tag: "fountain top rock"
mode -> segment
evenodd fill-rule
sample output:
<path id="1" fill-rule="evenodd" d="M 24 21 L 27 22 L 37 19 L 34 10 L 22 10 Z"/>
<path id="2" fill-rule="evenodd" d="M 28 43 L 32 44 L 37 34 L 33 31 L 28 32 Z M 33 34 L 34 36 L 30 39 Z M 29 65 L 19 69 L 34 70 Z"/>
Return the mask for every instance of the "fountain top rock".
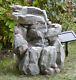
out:
<path id="1" fill-rule="evenodd" d="M 45 23 L 45 21 L 48 22 L 48 20 L 47 15 L 45 10 L 41 10 L 40 8 L 34 7 L 30 7 L 17 5 L 13 5 L 15 6 L 12 6 L 14 12 L 13 13 L 14 18 L 17 22 L 18 20 L 18 23 L 23 24 L 34 24 L 36 22 L 40 22 Z"/>
<path id="2" fill-rule="evenodd" d="M 25 74 L 36 75 L 40 73 L 45 74 L 50 74 L 59 73 L 64 64 L 64 60 L 65 56 L 64 50 L 62 45 L 58 38 L 58 36 L 61 32 L 62 29 L 60 24 L 56 24 L 56 23 L 53 24 L 48 20 L 47 15 L 45 10 L 41 10 L 40 8 L 34 7 L 29 7 L 25 6 L 15 5 L 16 6 L 12 6 L 14 12 L 13 13 L 14 18 L 17 22 L 18 25 L 15 27 L 14 36 L 15 37 L 14 40 L 14 45 L 18 59 L 17 61 L 19 70 Z"/>

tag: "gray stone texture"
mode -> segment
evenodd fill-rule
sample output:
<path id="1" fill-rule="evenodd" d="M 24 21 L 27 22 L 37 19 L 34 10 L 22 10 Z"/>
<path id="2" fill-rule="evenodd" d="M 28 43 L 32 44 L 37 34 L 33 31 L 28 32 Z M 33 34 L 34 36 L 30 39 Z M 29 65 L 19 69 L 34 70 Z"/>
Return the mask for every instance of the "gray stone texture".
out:
<path id="1" fill-rule="evenodd" d="M 13 15 L 15 21 L 16 19 L 17 23 L 17 26 L 15 26 L 14 35 L 15 38 L 14 39 L 15 48 L 17 57 L 18 57 L 18 67 L 20 71 L 27 75 L 27 74 L 30 75 L 36 75 L 42 73 L 42 74 L 46 74 L 51 75 L 55 73 L 59 73 L 63 67 L 64 65 L 64 63 L 65 55 L 63 46 L 60 41 L 58 37 L 58 36 L 61 32 L 62 28 L 60 24 L 55 23 L 51 23 L 47 17 L 46 11 L 44 10 L 39 9 L 41 8 L 31 7 L 17 5 L 13 5 L 15 6 L 12 6 L 13 10 L 14 11 L 12 15 Z"/>
<path id="2" fill-rule="evenodd" d="M 48 47 L 44 47 L 41 54 L 40 59 L 40 66 L 41 72 L 45 72 L 43 71 L 50 69 L 51 67 L 55 67 L 57 54 L 56 49 L 54 46 L 46 46 Z M 51 74 L 50 71 L 49 73 Z"/>
<path id="3" fill-rule="evenodd" d="M 23 58 L 19 64 L 19 70 L 24 72 L 26 74 L 35 75 L 40 73 L 40 70 L 38 65 L 38 61 L 40 57 L 40 52 L 41 54 L 42 48 L 40 47 L 32 47 L 28 48 L 28 49 Z"/>

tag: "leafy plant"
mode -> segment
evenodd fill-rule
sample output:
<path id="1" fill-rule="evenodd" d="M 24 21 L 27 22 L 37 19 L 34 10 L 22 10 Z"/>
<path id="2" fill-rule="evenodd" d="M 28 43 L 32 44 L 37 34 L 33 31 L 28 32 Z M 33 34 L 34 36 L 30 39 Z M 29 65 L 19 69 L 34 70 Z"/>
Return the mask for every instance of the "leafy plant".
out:
<path id="1" fill-rule="evenodd" d="M 64 1 L 64 3 L 60 3 L 59 0 L 48 0 L 48 1 L 45 7 L 44 8 L 47 12 L 47 13 L 49 20 L 50 20 L 54 23 L 58 23 L 62 25 L 63 31 L 70 30 L 72 30 L 76 32 L 76 23 L 74 23 L 74 15 L 73 14 L 69 14 L 67 11 L 67 5 Z M 73 12 L 72 11 L 72 13 L 73 13 Z"/>
<path id="2" fill-rule="evenodd" d="M 33 6 L 38 7 L 42 9 L 44 9 L 46 4 L 47 4 L 47 0 L 36 0 L 33 2 Z"/>
<path id="3" fill-rule="evenodd" d="M 60 19 L 59 17 L 61 13 L 65 13 L 66 11 L 66 4 L 65 3 L 61 3 L 57 0 L 49 0 L 49 1 L 46 6 L 45 8 L 47 12 L 48 16 L 48 17 L 51 21 L 55 23 L 59 23 Z"/>
<path id="4" fill-rule="evenodd" d="M 1 4 L 0 2 L 0 29 L 1 27 L 0 32 L 1 40 L 0 38 L 1 45 L 2 47 L 0 48 L 11 48 L 11 45 L 9 44 L 12 44 L 12 35 L 11 35 L 13 32 L 14 26 L 14 22 L 11 17 L 11 13 L 10 6 L 11 3 L 5 0 L 2 0 Z"/>
<path id="5" fill-rule="evenodd" d="M 63 31 L 70 30 L 72 30 L 76 32 L 76 23 L 74 23 L 73 19 L 74 19 L 73 15 L 69 15 L 68 13 L 63 13 L 65 14 L 60 14 L 60 22 L 62 25 Z"/>
<path id="6" fill-rule="evenodd" d="M 11 13 L 12 15 L 12 10 L 10 6 L 14 4 L 26 5 L 26 4 L 25 0 L 0 0 L 0 50 L 3 49 L 7 48 L 8 49 L 12 48 L 13 44 L 13 39 L 14 41 L 13 37 L 14 38 L 13 34 L 15 23 L 13 19 L 12 20 L 12 16 Z"/>

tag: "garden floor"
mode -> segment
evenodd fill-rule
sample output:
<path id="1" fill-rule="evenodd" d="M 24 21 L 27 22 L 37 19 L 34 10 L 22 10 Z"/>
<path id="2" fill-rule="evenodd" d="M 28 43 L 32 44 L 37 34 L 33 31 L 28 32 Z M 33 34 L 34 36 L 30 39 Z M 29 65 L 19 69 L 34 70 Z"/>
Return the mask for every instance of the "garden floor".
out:
<path id="1" fill-rule="evenodd" d="M 15 62 L 14 58 L 9 58 L 11 59 L 7 58 L 6 58 L 1 61 L 0 62 L 0 80 L 76 80 L 76 42 L 71 42 L 73 43 L 69 43 L 69 53 L 68 57 L 66 57 L 65 61 L 65 65 L 63 70 L 58 74 L 54 75 L 48 75 L 50 76 L 44 75 L 30 76 L 23 75 L 19 74 L 19 73 L 15 67 Z"/>

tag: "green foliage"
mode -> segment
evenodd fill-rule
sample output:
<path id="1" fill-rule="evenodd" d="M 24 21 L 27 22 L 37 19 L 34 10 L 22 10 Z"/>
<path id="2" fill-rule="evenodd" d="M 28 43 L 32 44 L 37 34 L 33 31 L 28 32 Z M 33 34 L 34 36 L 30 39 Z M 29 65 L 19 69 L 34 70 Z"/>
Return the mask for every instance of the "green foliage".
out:
<path id="1" fill-rule="evenodd" d="M 49 20 L 53 21 L 51 22 L 59 23 L 60 19 L 59 16 L 61 13 L 65 13 L 66 9 L 66 4 L 64 3 L 59 3 L 58 0 L 49 0 L 49 1 L 46 6 L 45 8 L 47 12 Z"/>
<path id="2" fill-rule="evenodd" d="M 73 19 L 75 18 L 73 16 L 68 14 L 69 13 L 63 13 L 65 14 L 60 14 L 60 22 L 62 25 L 63 31 L 70 30 L 72 30 L 76 32 L 76 23 L 74 23 Z"/>
<path id="3" fill-rule="evenodd" d="M 47 0 L 36 0 L 33 2 L 33 6 L 38 7 L 42 9 L 44 9 L 45 5 L 47 2 Z"/>
<path id="4" fill-rule="evenodd" d="M 14 26 L 15 25 L 13 19 L 11 17 L 11 9 L 10 8 L 11 2 L 5 1 L 7 0 L 4 0 L 0 1 L 0 35 L 1 39 L 0 37 L 0 42 L 1 46 L 0 44 L 1 48 L 0 49 L 6 48 L 10 48 L 13 46 L 11 45 L 13 41 L 13 34 L 12 36 L 13 32 Z"/>
<path id="5" fill-rule="evenodd" d="M 11 7 L 10 6 L 14 4 L 26 5 L 26 4 L 25 0 L 0 0 L 0 50 L 5 48 L 9 49 L 13 47 L 13 41 L 14 43 L 13 39 L 14 41 L 13 37 L 14 38 L 13 34 L 15 23 L 13 19 L 12 18 L 12 14 L 11 16 L 12 12 Z"/>
<path id="6" fill-rule="evenodd" d="M 72 14 L 70 15 L 67 11 L 67 5 L 64 1 L 64 3 L 60 3 L 59 0 L 48 0 L 47 5 L 46 3 L 43 9 L 44 9 L 48 12 L 47 13 L 49 20 L 53 22 L 54 23 L 60 23 L 62 25 L 63 31 L 70 30 L 72 30 L 76 32 L 76 23 L 74 23 L 74 15 Z"/>

